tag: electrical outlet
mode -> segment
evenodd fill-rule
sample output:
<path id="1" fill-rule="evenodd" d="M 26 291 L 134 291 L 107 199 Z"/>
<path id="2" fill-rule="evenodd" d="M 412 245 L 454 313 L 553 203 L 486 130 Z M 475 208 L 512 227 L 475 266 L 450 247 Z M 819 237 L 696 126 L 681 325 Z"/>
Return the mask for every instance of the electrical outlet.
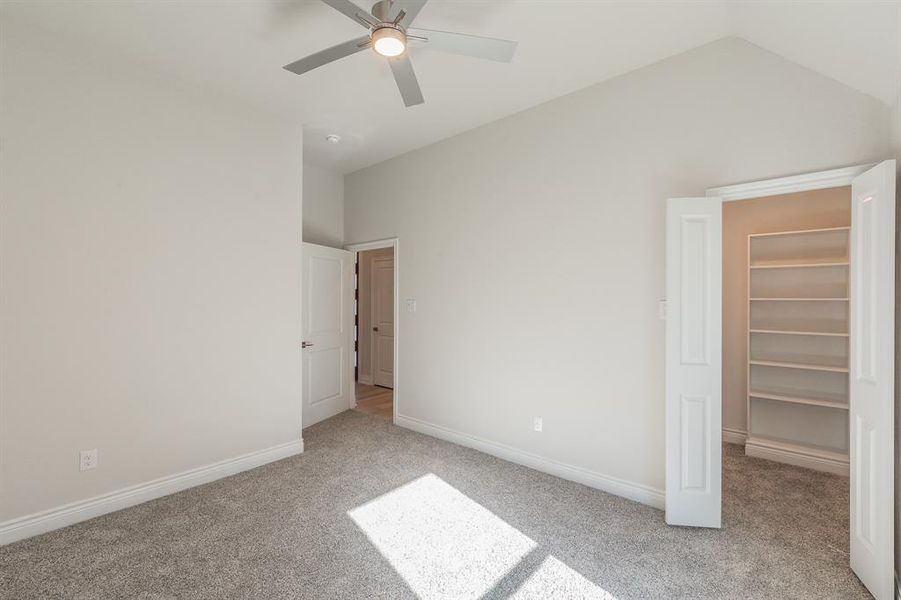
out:
<path id="1" fill-rule="evenodd" d="M 90 450 L 83 450 L 79 452 L 80 464 L 80 470 L 85 471 L 93 469 L 98 466 L 98 449 L 92 449 Z"/>
<path id="2" fill-rule="evenodd" d="M 533 427 L 535 432 L 542 432 L 543 428 L 543 418 L 538 416 L 537 416 L 533 418 Z"/>

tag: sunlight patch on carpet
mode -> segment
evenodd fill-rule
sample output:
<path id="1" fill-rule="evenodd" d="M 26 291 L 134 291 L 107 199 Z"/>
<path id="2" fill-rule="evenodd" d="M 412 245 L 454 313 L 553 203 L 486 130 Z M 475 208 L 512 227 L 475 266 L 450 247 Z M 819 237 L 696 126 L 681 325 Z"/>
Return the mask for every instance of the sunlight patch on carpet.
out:
<path id="1" fill-rule="evenodd" d="M 593 583 L 558 559 L 549 555 L 510 598 L 514 600 L 533 600 L 552 598 L 559 598 L 593 600 L 616 600 L 615 596 Z"/>
<path id="2" fill-rule="evenodd" d="M 422 598 L 477 598 L 487 592 L 537 546 L 535 542 L 433 474 L 428 474 L 348 512 L 348 514 L 416 594 Z"/>

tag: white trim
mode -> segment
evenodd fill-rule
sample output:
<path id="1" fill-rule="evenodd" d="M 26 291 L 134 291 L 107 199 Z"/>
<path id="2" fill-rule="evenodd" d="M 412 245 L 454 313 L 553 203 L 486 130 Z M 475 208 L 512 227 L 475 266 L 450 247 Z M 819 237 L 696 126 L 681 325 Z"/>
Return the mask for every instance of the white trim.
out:
<path id="1" fill-rule="evenodd" d="M 747 437 L 747 432 L 744 430 L 734 428 L 722 427 L 722 441 L 726 443 L 737 444 L 742 445 L 746 443 Z"/>
<path id="2" fill-rule="evenodd" d="M 849 476 L 849 464 L 846 458 L 842 458 L 839 454 L 826 451 L 819 451 L 806 447 L 796 446 L 758 438 L 749 438 L 746 443 L 745 448 L 746 455 L 811 469 L 845 476 Z"/>
<path id="3" fill-rule="evenodd" d="M 508 446 L 406 416 L 396 415 L 395 424 L 402 427 L 477 450 L 493 456 L 574 482 L 660 509 L 664 508 L 665 495 L 663 490 L 592 471 L 546 458 Z"/>
<path id="4" fill-rule="evenodd" d="M 401 301 L 400 294 L 400 266 L 399 237 L 345 245 L 344 249 L 353 252 L 355 263 L 358 259 L 357 254 L 362 251 L 391 247 L 393 248 L 394 262 L 394 341 L 393 389 L 393 420 L 396 424 L 399 416 L 398 410 L 399 404 L 399 358 L 400 336 L 399 318 Z M 356 386 L 353 385 L 353 404 L 356 405 Z M 372 378 L 374 382 L 374 373 Z"/>
<path id="5" fill-rule="evenodd" d="M 0 546 L 36 535 L 54 530 L 206 483 L 298 454 L 303 453 L 303 440 L 300 439 L 235 457 L 128 487 L 115 491 L 0 523 Z"/>
<path id="6" fill-rule="evenodd" d="M 388 238 L 360 243 L 348 244 L 344 246 L 344 249 L 352 252 L 356 252 L 391 247 L 396 247 L 399 238 L 395 237 L 393 238 Z"/>
<path id="7" fill-rule="evenodd" d="M 846 186 L 850 185 L 854 178 L 874 166 L 874 164 L 858 165 L 817 172 L 737 184 L 708 189 L 705 194 L 709 197 L 719 196 L 725 201 L 731 201 L 822 189 Z"/>

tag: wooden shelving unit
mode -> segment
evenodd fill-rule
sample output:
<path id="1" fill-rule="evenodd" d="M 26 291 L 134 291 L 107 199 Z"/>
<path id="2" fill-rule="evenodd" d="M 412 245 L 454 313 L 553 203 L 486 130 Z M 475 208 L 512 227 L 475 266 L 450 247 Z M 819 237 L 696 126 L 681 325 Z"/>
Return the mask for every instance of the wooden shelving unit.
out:
<path id="1" fill-rule="evenodd" d="M 805 465 L 815 464 L 824 470 L 847 474 L 848 462 L 848 268 L 849 227 L 756 234 L 748 237 L 748 401 L 746 454 Z"/>

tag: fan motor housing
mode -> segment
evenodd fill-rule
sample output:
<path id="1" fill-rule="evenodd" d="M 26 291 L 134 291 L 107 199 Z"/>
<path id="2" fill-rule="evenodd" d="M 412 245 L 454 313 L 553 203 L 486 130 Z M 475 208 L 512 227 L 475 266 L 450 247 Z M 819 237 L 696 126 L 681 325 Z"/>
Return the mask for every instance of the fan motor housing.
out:
<path id="1" fill-rule="evenodd" d="M 389 14 L 390 14 L 392 4 L 393 4 L 391 0 L 381 0 L 372 6 L 371 14 L 383 23 L 390 22 Z"/>

